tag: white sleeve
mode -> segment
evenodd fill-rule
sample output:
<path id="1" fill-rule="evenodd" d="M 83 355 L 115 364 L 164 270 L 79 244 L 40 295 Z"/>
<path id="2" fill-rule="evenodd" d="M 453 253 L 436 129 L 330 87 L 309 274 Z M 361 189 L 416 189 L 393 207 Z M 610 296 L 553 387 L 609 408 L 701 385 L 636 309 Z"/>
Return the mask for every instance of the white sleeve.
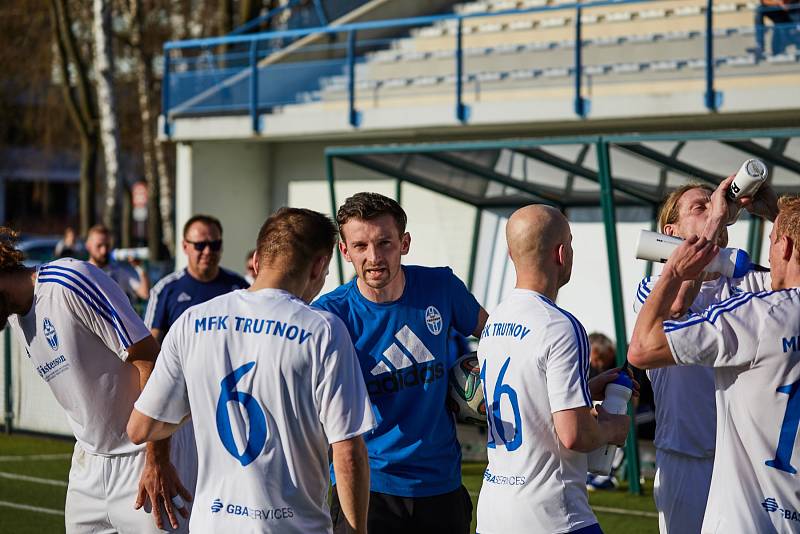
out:
<path id="1" fill-rule="evenodd" d="M 693 364 L 714 367 L 739 366 L 751 364 L 756 358 L 759 341 L 759 332 L 763 324 L 765 304 L 757 293 L 742 293 L 711 306 L 701 314 L 692 314 L 681 320 L 664 322 L 664 331 L 673 356 L 678 365 L 689 365 Z"/>
<path id="2" fill-rule="evenodd" d="M 64 300 L 70 312 L 92 332 L 113 352 L 123 360 L 127 359 L 129 347 L 150 335 L 149 331 L 131 306 L 130 302 L 116 282 L 98 268 L 82 262 L 56 262 L 43 266 L 39 272 L 39 282 L 51 282 L 61 286 Z"/>
<path id="3" fill-rule="evenodd" d="M 633 302 L 633 309 L 634 313 L 638 314 L 644 302 L 654 287 L 659 276 L 651 276 L 649 277 L 645 277 L 640 283 L 637 289 L 636 295 Z"/>
<path id="4" fill-rule="evenodd" d="M 188 393 L 180 356 L 185 349 L 180 340 L 181 334 L 184 329 L 185 317 L 189 314 L 185 314 L 166 335 L 154 369 L 142 392 L 134 406 L 141 413 L 156 420 L 168 423 L 179 424 L 190 412 Z"/>
<path id="5" fill-rule="evenodd" d="M 592 406 L 591 397 L 588 386 L 589 358 L 589 345 L 588 338 L 581 324 L 572 315 L 565 315 L 562 319 L 558 319 L 550 323 L 545 334 L 545 342 L 548 349 L 545 363 L 547 388 L 551 411 L 553 413 L 564 410 Z"/>
<path id="6" fill-rule="evenodd" d="M 316 373 L 315 398 L 320 420 L 329 443 L 333 443 L 351 438 L 365 433 L 373 429 L 376 425 L 360 366 L 347 329 L 340 319 L 330 314 L 326 314 L 330 327 L 328 340 L 323 338 L 319 344 L 319 365 Z"/>

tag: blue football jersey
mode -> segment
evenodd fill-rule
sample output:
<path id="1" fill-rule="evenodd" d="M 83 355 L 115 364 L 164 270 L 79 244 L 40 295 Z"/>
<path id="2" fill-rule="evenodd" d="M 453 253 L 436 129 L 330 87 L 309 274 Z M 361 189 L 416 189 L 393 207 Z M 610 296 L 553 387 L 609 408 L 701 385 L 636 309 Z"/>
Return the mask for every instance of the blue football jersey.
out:
<path id="1" fill-rule="evenodd" d="M 191 276 L 186 269 L 170 274 L 159 281 L 151 290 L 144 321 L 147 327 L 151 329 L 159 329 L 165 335 L 171 326 L 185 310 L 193 306 L 238 289 L 245 289 L 250 286 L 242 277 L 234 272 L 220 267 L 217 277 L 209 282 L 200 281 Z"/>
<path id="2" fill-rule="evenodd" d="M 357 353 L 378 426 L 372 433 L 364 435 L 369 453 L 372 491 L 407 497 L 421 497 L 443 494 L 454 490 L 461 485 L 460 447 L 457 441 L 453 415 L 447 410 L 448 372 L 459 354 L 448 349 L 448 334 L 451 328 L 464 335 L 471 335 L 476 327 L 480 306 L 464 284 L 447 268 L 430 268 L 404 265 L 405 289 L 400 299 L 386 303 L 372 303 L 360 293 L 355 279 L 318 299 L 313 305 L 338 315 L 346 324 Z"/>

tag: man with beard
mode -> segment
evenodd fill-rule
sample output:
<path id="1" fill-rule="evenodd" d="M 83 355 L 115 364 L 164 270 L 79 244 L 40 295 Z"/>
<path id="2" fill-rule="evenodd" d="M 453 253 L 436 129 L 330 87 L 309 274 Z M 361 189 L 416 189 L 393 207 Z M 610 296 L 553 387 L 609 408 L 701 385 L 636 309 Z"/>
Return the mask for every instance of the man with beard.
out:
<path id="1" fill-rule="evenodd" d="M 659 514 L 660 534 L 699 532 L 703 521 L 714 464 L 716 420 L 714 370 L 708 367 L 692 366 L 672 366 L 647 372 L 652 384 L 656 409 L 656 429 L 654 442 L 656 449 L 656 474 L 654 486 L 654 498 Z M 734 177 L 728 177 L 715 190 L 706 185 L 692 182 L 678 188 L 666 197 L 659 212 L 658 227 L 662 233 L 686 239 L 694 235 L 703 235 L 710 241 L 723 247 L 727 245 L 728 237 L 724 223 L 727 219 L 730 205 L 725 196 Z M 683 282 L 670 310 L 671 318 L 679 318 L 688 313 L 699 313 L 710 306 L 740 294 L 770 289 L 769 273 L 751 271 L 741 278 L 727 278 L 715 273 L 703 273 L 695 279 Z M 773 190 L 765 184 L 754 199 L 746 198 L 740 202 L 757 215 L 773 221 L 777 212 L 777 198 Z M 660 277 L 647 277 L 640 283 L 633 308 L 637 313 Z"/>
<path id="2" fill-rule="evenodd" d="M 469 494 L 461 483 L 461 454 L 452 414 L 447 411 L 448 371 L 455 362 L 455 354 L 448 349 L 448 337 L 451 328 L 463 335 L 480 336 L 487 314 L 451 269 L 401 265 L 401 257 L 409 252 L 411 237 L 406 231 L 407 215 L 396 201 L 376 193 L 359 193 L 346 200 L 337 213 L 340 236 L 339 248 L 345 259 L 353 264 L 358 277 L 316 301 L 315 306 L 335 314 L 345 322 L 356 350 L 378 424 L 373 433 L 365 437 L 370 459 L 371 479 L 368 530 L 384 534 L 418 532 L 436 532 L 442 534 L 466 534 L 470 527 L 472 506 Z M 332 508 L 334 532 L 350 532 L 343 519 L 337 490 L 334 485 Z"/>
<path id="3" fill-rule="evenodd" d="M 125 433 L 126 424 L 136 399 L 152 371 L 159 347 L 118 286 L 95 266 L 78 260 L 60 259 L 33 269 L 22 265 L 23 254 L 15 248 L 16 233 L 7 228 L 0 228 L 0 327 L 8 321 L 39 375 L 49 386 L 65 413 L 76 439 L 65 505 L 66 533 L 110 532 L 154 532 L 169 526 L 158 512 L 154 521 L 140 507 L 165 508 L 172 527 L 179 528 L 176 508 L 185 518 L 188 514 L 182 499 L 190 500 L 191 496 L 182 486 L 170 461 L 168 443 L 162 442 L 145 447 L 133 444 Z"/>
<path id="4" fill-rule="evenodd" d="M 131 261 L 129 266 L 113 261 L 109 258 L 112 247 L 110 232 L 104 225 L 95 225 L 90 228 L 87 234 L 85 247 L 89 255 L 89 262 L 102 270 L 117 283 L 131 300 L 135 299 L 148 300 L 150 288 L 150 281 L 146 272 L 138 262 Z"/>

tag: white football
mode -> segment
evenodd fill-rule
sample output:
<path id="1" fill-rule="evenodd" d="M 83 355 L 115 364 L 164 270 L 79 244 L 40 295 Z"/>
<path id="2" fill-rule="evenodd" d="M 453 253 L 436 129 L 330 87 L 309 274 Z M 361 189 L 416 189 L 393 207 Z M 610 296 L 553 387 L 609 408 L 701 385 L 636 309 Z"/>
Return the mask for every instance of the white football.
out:
<path id="1" fill-rule="evenodd" d="M 448 406 L 454 413 L 458 422 L 486 426 L 486 408 L 483 389 L 480 378 L 480 367 L 476 351 L 460 357 L 451 369 L 448 377 L 449 381 L 448 394 Z"/>

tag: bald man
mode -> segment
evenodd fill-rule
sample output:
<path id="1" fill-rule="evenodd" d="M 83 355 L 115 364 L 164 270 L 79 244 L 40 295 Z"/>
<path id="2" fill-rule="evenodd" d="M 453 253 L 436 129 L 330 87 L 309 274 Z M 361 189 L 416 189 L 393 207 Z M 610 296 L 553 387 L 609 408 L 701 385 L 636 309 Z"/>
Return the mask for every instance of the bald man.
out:
<path id="1" fill-rule="evenodd" d="M 624 415 L 610 415 L 598 407 L 595 417 L 592 400 L 601 400 L 605 385 L 617 377 L 619 370 L 614 369 L 589 380 L 589 343 L 585 330 L 577 319 L 554 303 L 559 289 L 570 280 L 573 256 L 570 227 L 565 217 L 557 209 L 533 204 L 516 211 L 508 221 L 506 232 L 510 257 L 516 268 L 516 287 L 489 317 L 482 334 L 478 352 L 487 406 L 488 432 L 488 463 L 478 503 L 478 531 L 483 534 L 528 532 L 591 533 L 602 532 L 589 505 L 586 491 L 587 453 L 605 444 L 624 444 L 630 419 Z"/>

